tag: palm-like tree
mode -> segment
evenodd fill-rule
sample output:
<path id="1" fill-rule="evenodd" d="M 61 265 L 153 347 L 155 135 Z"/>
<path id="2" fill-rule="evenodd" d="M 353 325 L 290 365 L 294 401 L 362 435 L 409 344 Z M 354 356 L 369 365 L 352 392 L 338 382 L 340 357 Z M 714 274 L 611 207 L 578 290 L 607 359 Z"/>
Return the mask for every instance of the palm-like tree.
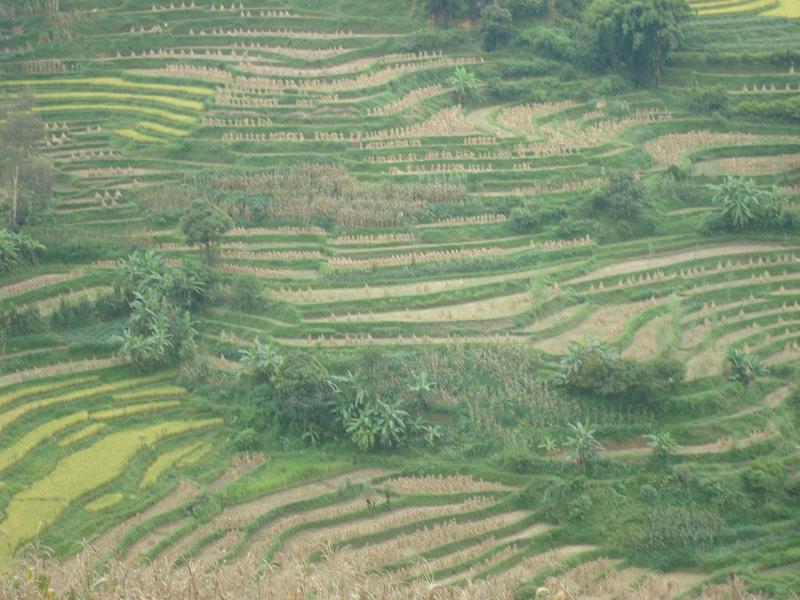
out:
<path id="1" fill-rule="evenodd" d="M 570 457 L 574 459 L 579 465 L 584 466 L 590 461 L 595 458 L 602 447 L 595 437 L 596 430 L 588 422 L 584 424 L 580 422 L 568 425 L 570 429 L 570 435 L 567 439 L 565 444 L 570 450 Z"/>
<path id="2" fill-rule="evenodd" d="M 134 252 L 128 259 L 121 262 L 121 269 L 126 279 L 132 288 L 156 287 L 159 286 L 162 280 L 162 273 L 164 265 L 163 258 L 158 254 L 150 250 Z"/>
<path id="3" fill-rule="evenodd" d="M 737 381 L 745 385 L 749 385 L 756 377 L 766 373 L 766 368 L 761 361 L 760 357 L 754 354 L 748 353 L 741 349 L 735 348 L 730 351 L 727 357 L 731 367 L 731 375 L 730 379 Z"/>
<path id="4" fill-rule="evenodd" d="M 376 422 L 378 426 L 378 430 L 381 443 L 385 448 L 401 445 L 404 442 L 409 416 L 408 412 L 404 410 L 399 402 L 390 403 L 376 398 Z"/>
<path id="5" fill-rule="evenodd" d="M 261 343 L 257 337 L 254 339 L 254 348 L 252 351 L 244 349 L 240 350 L 240 362 L 255 375 L 270 381 L 280 365 L 281 357 L 269 344 Z"/>
<path id="6" fill-rule="evenodd" d="M 742 230 L 749 228 L 757 219 L 758 213 L 761 207 L 773 201 L 774 195 L 766 190 L 759 189 L 753 179 L 738 178 L 727 176 L 721 184 L 710 185 L 709 188 L 714 191 L 713 202 L 721 207 L 722 215 L 732 227 Z"/>
<path id="7" fill-rule="evenodd" d="M 374 448 L 380 431 L 380 427 L 375 416 L 375 410 L 369 405 L 356 416 L 350 419 L 345 430 L 359 449 L 365 452 Z"/>
<path id="8" fill-rule="evenodd" d="M 457 66 L 452 76 L 448 78 L 447 83 L 456 88 L 459 100 L 459 105 L 462 105 L 466 94 L 478 88 L 480 83 L 474 72 L 468 70 L 463 66 Z"/>
<path id="9" fill-rule="evenodd" d="M 419 406 L 425 408 L 427 405 L 427 397 L 436 385 L 436 383 L 430 379 L 429 374 L 423 370 L 422 372 L 418 374 L 412 373 L 413 383 L 409 384 L 408 388 L 414 395 Z"/>
<path id="10" fill-rule="evenodd" d="M 119 353 L 130 358 L 139 372 L 147 371 L 160 364 L 166 360 L 167 354 L 172 345 L 164 330 L 160 328 L 152 334 L 148 336 L 136 334 L 129 329 L 125 329 L 115 340 L 121 343 Z"/>
<path id="11" fill-rule="evenodd" d="M 601 359 L 604 364 L 619 358 L 619 354 L 616 348 L 605 341 L 596 339 L 592 336 L 584 335 L 580 341 L 573 341 L 568 343 L 567 352 L 561 359 L 560 363 L 563 369 L 557 381 L 567 384 L 572 383 L 580 372 L 584 362 L 589 355 L 595 354 Z"/>
<path id="12" fill-rule="evenodd" d="M 656 457 L 660 459 L 665 459 L 677 452 L 678 446 L 674 439 L 669 432 L 647 434 L 644 437 Z"/>
<path id="13" fill-rule="evenodd" d="M 359 381 L 358 376 L 348 370 L 345 376 L 335 375 L 328 380 L 328 384 L 335 393 L 329 404 L 331 411 L 336 419 L 346 428 L 353 417 L 366 406 L 369 400 L 369 389 Z"/>
<path id="14" fill-rule="evenodd" d="M 35 263 L 36 259 L 36 252 L 46 249 L 45 247 L 37 241 L 27 235 L 13 232 L 5 229 L 0 229 L 0 273 L 6 272 L 17 266 L 22 260 L 26 260 L 31 263 Z"/>

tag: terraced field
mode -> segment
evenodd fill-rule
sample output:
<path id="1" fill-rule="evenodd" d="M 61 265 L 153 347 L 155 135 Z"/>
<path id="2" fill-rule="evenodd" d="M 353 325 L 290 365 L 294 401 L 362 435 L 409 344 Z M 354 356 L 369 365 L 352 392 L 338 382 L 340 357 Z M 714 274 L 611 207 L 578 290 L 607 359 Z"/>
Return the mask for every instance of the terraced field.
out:
<path id="1" fill-rule="evenodd" d="M 53 14 L 0 18 L 0 95 L 25 100 L 46 125 L 38 152 L 57 169 L 53 207 L 24 229 L 49 248 L 41 262 L 0 276 L 0 314 L 34 315 L 39 329 L 0 323 L 0 573 L 36 546 L 50 548 L 63 561 L 52 584 L 78 590 L 85 573 L 130 569 L 137 577 L 251 581 L 268 589 L 299 572 L 309 581 L 346 573 L 374 585 L 403 585 L 414 594 L 453 586 L 474 597 L 532 597 L 544 586 L 553 598 L 723 598 L 728 591 L 786 598 L 800 590 L 797 500 L 800 328 L 800 238 L 795 231 L 705 231 L 697 226 L 716 210 L 706 185 L 743 174 L 764 188 L 778 186 L 791 206 L 800 198 L 800 127 L 738 110 L 745 102 L 797 100 L 800 81 L 793 62 L 800 30 L 797 0 L 698 0 L 687 42 L 665 68 L 661 89 L 608 88 L 599 76 L 580 74 L 586 90 L 563 86 L 561 97 L 502 98 L 493 90 L 505 85 L 554 86 L 555 74 L 514 73 L 519 57 L 484 51 L 472 36 L 444 46 L 426 40 L 422 2 L 396 1 L 387 16 L 362 2 L 239 3 L 61 0 Z M 254 418 L 220 390 L 237 376 L 240 351 L 252 349 L 266 339 L 281 356 L 301 349 L 344 372 L 383 356 L 397 361 L 407 380 L 412 364 L 431 376 L 430 421 L 448 431 L 439 446 L 360 453 L 338 442 L 306 445 L 293 434 L 267 432 L 264 453 L 237 448 L 237 434 Z M 178 218 L 196 196 L 225 203 L 236 224 L 223 236 L 210 272 L 222 291 L 193 316 L 200 350 L 210 369 L 141 373 L 117 352 L 128 306 L 120 306 L 120 261 L 139 248 L 156 249 L 169 265 L 205 259 L 203 249 L 187 243 Z M 661 407 L 641 402 L 621 408 L 543 392 L 576 344 L 588 339 L 610 343 L 624 359 L 676 359 L 687 372 Z M 657 225 L 647 234 L 620 240 L 567 215 L 571 207 L 619 168 L 632 171 L 636 181 L 656 182 L 680 173 L 674 195 L 648 188 L 659 204 Z M 586 472 L 560 447 L 577 419 L 591 420 L 602 446 L 596 471 Z M 698 114 L 680 95 L 699 87 L 722 89 L 733 107 L 730 115 Z M 756 357 L 769 369 L 746 387 L 730 381 L 730 353 L 737 349 Z M 644 435 L 668 430 L 677 446 L 669 464 L 655 467 Z M 478 94 L 461 104 L 451 78 L 456 67 L 467 67 L 480 81 Z M 776 500 L 748 469 L 785 481 Z M 670 503 L 696 508 L 709 498 L 714 508 L 687 516 Z M 532 210 L 536 223 L 519 226 L 514 210 Z M 249 305 L 238 296 L 244 281 L 255 290 Z M 494 370 L 479 382 L 469 376 L 474 366 Z M 652 538 L 640 539 L 635 528 L 647 519 Z M 659 514 L 677 530 L 666 532 L 654 524 Z M 303 181 L 303 202 L 290 194 Z M 392 384 L 402 376 L 378 370 Z"/>

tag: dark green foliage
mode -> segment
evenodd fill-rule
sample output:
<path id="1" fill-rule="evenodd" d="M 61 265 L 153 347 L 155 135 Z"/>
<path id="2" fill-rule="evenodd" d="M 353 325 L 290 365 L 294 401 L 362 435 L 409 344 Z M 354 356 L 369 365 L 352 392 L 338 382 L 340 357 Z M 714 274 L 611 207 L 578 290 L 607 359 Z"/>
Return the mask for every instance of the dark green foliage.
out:
<path id="1" fill-rule="evenodd" d="M 260 450 L 262 446 L 262 438 L 254 429 L 248 428 L 239 432 L 233 440 L 232 445 L 235 450 L 241 452 L 252 452 Z"/>
<path id="2" fill-rule="evenodd" d="M 651 82 L 660 85 L 662 70 L 672 52 L 679 48 L 686 38 L 685 24 L 691 16 L 691 10 L 684 0 L 595 0 L 588 10 L 586 21 L 595 31 L 596 59 L 602 66 L 628 73 L 633 80 L 640 85 Z"/>
<path id="3" fill-rule="evenodd" d="M 607 185 L 592 195 L 592 203 L 595 210 L 608 213 L 612 218 L 630 221 L 639 219 L 644 211 L 646 206 L 644 186 L 639 178 L 633 173 L 625 171 L 617 171 L 609 174 Z"/>
<path id="4" fill-rule="evenodd" d="M 559 239 L 576 239 L 594 233 L 596 227 L 594 221 L 587 219 L 579 219 L 572 217 L 565 217 L 559 221 L 558 226 L 555 233 Z"/>
<path id="5" fill-rule="evenodd" d="M 792 98 L 767 101 L 748 100 L 738 103 L 735 110 L 736 114 L 767 118 L 787 119 L 796 121 L 800 120 L 800 98 L 794 97 Z"/>
<path id="6" fill-rule="evenodd" d="M 262 288 L 256 279 L 250 278 L 240 278 L 235 280 L 230 289 L 230 300 L 232 305 L 237 308 L 246 312 L 256 312 L 264 309 L 266 304 L 265 300 L 262 296 Z"/>
<path id="7" fill-rule="evenodd" d="M 553 7 L 555 12 L 560 16 L 571 19 L 577 19 L 590 3 L 590 0 L 553 0 Z"/>
<path id="8" fill-rule="evenodd" d="M 642 362 L 621 358 L 615 348 L 604 342 L 589 338 L 581 342 L 570 342 L 567 355 L 561 360 L 562 368 L 558 381 L 575 391 L 607 398 L 635 406 L 658 407 L 664 399 L 685 377 L 685 366 L 681 361 L 665 358 L 657 358 Z"/>
<path id="9" fill-rule="evenodd" d="M 738 348 L 734 348 L 729 351 L 727 357 L 730 366 L 731 372 L 730 378 L 743 384 L 748 386 L 757 377 L 766 373 L 767 369 L 762 363 L 760 357 L 754 354 L 750 353 Z"/>
<path id="10" fill-rule="evenodd" d="M 670 507 L 655 509 L 649 514 L 647 528 L 638 543 L 640 547 L 647 549 L 661 549 L 671 547 L 706 547 L 713 544 L 724 524 L 720 518 L 711 512 L 698 507 Z"/>
<path id="11" fill-rule="evenodd" d="M 727 114 L 730 109 L 730 100 L 727 91 L 722 88 L 696 88 L 688 93 L 686 99 L 686 103 L 688 110 L 697 115 L 710 115 L 714 113 Z"/>
<path id="12" fill-rule="evenodd" d="M 504 4 L 516 21 L 529 19 L 546 16 L 549 9 L 549 0 L 506 0 Z"/>
<path id="13" fill-rule="evenodd" d="M 519 206 L 511 210 L 510 219 L 512 226 L 516 231 L 521 232 L 531 231 L 537 224 L 537 220 L 531 209 L 526 206 Z"/>
<path id="14" fill-rule="evenodd" d="M 46 330 L 46 325 L 39 310 L 34 306 L 27 306 L 22 308 L 13 307 L 8 309 L 0 309 L 0 339 L 5 336 L 9 337 L 29 334 L 40 333 Z"/>
<path id="15" fill-rule="evenodd" d="M 520 43 L 531 47 L 537 55 L 553 60 L 570 62 L 575 60 L 579 49 L 576 46 L 574 38 L 565 30 L 551 27 L 538 27 L 527 31 L 517 39 Z"/>
<path id="16" fill-rule="evenodd" d="M 495 50 L 507 44 L 511 39 L 514 34 L 512 13 L 507 9 L 497 4 L 490 4 L 481 10 L 481 18 L 479 29 L 482 36 L 483 46 L 486 50 L 491 51 Z"/>
<path id="17" fill-rule="evenodd" d="M 478 16 L 481 7 L 484 3 L 480 0 L 427 0 L 426 5 L 426 9 L 427 13 L 445 22 L 450 22 L 462 19 L 472 18 Z"/>
<path id="18" fill-rule="evenodd" d="M 328 370 L 314 357 L 305 351 L 293 350 L 284 357 L 276 371 L 273 379 L 276 392 L 276 416 L 285 426 L 299 426 L 306 430 L 310 427 L 322 429 L 327 427 L 329 419 L 328 405 L 334 394 L 333 389 L 329 382 Z"/>
<path id="19" fill-rule="evenodd" d="M 756 496 L 763 498 L 773 498 L 778 494 L 782 492 L 787 478 L 787 473 L 785 468 L 779 460 L 762 457 L 750 463 L 742 473 L 741 478 L 746 490 Z"/>
<path id="20" fill-rule="evenodd" d="M 648 196 L 645 186 L 637 174 L 627 171 L 616 171 L 609 173 L 607 184 L 602 188 L 592 193 L 589 199 L 595 217 L 607 220 L 607 227 L 618 239 L 626 239 L 648 235 L 652 235 L 657 229 L 660 212 Z"/>

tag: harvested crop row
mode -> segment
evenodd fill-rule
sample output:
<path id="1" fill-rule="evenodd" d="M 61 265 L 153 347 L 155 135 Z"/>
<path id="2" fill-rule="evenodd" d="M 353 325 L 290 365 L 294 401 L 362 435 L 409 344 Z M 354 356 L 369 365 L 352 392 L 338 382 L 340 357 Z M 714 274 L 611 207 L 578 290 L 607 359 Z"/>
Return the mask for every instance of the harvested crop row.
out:
<path id="1" fill-rule="evenodd" d="M 530 514 L 525 511 L 514 511 L 469 522 L 449 521 L 393 538 L 380 543 L 368 545 L 358 549 L 346 549 L 340 550 L 346 557 L 366 570 L 386 565 L 396 561 L 412 557 L 438 546 L 476 536 L 485 534 L 494 530 L 509 526 L 526 518 Z"/>
<path id="2" fill-rule="evenodd" d="M 349 538 L 358 537 L 418 522 L 422 520 L 461 514 L 484 508 L 492 504 L 493 499 L 477 497 L 458 504 L 440 506 L 418 507 L 395 510 L 375 516 L 341 524 L 312 529 L 302 532 L 290 538 L 276 555 L 276 560 L 302 560 L 315 551 Z"/>

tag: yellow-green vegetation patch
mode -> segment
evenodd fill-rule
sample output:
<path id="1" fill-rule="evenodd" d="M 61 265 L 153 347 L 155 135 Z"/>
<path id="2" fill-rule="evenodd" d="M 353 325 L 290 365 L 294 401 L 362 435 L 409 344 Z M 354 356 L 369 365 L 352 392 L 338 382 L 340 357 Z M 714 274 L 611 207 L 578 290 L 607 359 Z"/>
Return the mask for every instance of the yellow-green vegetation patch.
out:
<path id="1" fill-rule="evenodd" d="M 144 134 L 132 129 L 119 129 L 113 131 L 116 135 L 139 142 L 148 143 L 154 143 L 163 144 L 168 143 L 164 139 Z"/>
<path id="2" fill-rule="evenodd" d="M 32 396 L 38 395 L 60 390 L 67 387 L 92 383 L 98 380 L 99 376 L 87 376 L 74 379 L 63 380 L 32 386 L 28 386 L 0 395 L 0 406 L 14 402 L 17 400 Z"/>
<path id="3" fill-rule="evenodd" d="M 113 400 L 118 401 L 125 401 L 136 400 L 146 398 L 181 396 L 187 393 L 187 390 L 183 387 L 171 385 L 165 385 L 117 394 L 112 395 Z"/>
<path id="4" fill-rule="evenodd" d="M 29 452 L 34 448 L 60 431 L 76 424 L 87 420 L 89 416 L 87 411 L 81 411 L 62 418 L 49 421 L 31 430 L 24 435 L 11 446 L 0 451 L 0 472 L 7 469 L 23 458 Z"/>
<path id="5" fill-rule="evenodd" d="M 155 411 L 179 406 L 182 403 L 176 399 L 171 401 L 153 402 L 131 405 L 113 409 L 109 409 L 92 413 L 91 417 L 96 420 L 109 419 Z"/>
<path id="6" fill-rule="evenodd" d="M 182 93 L 190 95 L 212 96 L 216 93 L 214 89 L 205 87 L 197 86 L 130 81 L 115 77 L 97 77 L 93 78 L 34 79 L 30 80 L 13 80 L 0 82 L 0 86 L 22 86 L 55 85 L 96 86 L 115 87 L 129 89 Z"/>
<path id="7" fill-rule="evenodd" d="M 189 466 L 199 461 L 211 451 L 214 446 L 210 443 L 206 442 L 201 444 L 188 454 L 181 458 L 177 465 L 179 467 Z"/>
<path id="8" fill-rule="evenodd" d="M 123 494 L 118 492 L 116 493 L 112 493 L 106 494 L 85 505 L 85 509 L 90 512 L 98 512 L 116 505 L 123 499 Z"/>
<path id="9" fill-rule="evenodd" d="M 141 121 L 136 125 L 140 128 L 175 137 L 185 137 L 189 135 L 189 131 L 182 130 L 157 123 L 146 121 Z"/>
<path id="10" fill-rule="evenodd" d="M 702 9 L 698 10 L 698 15 L 704 16 L 744 13 L 756 11 L 771 7 L 775 4 L 775 0 L 755 0 L 755 1 L 731 6 L 723 4 L 715 5 L 708 5 Z"/>
<path id="11" fill-rule="evenodd" d="M 766 11 L 760 14 L 767 16 L 776 16 L 797 19 L 795 18 L 800 18 L 800 0 L 779 0 L 779 7 Z"/>
<path id="12" fill-rule="evenodd" d="M 102 429 L 106 426 L 104 423 L 93 423 L 66 436 L 59 441 L 59 447 L 65 447 L 74 443 L 76 443 L 93 435 Z"/>
<path id="13" fill-rule="evenodd" d="M 196 111 L 202 111 L 204 107 L 203 103 L 195 100 L 189 100 L 167 96 L 144 94 L 137 94 L 114 92 L 42 92 L 33 94 L 34 99 L 55 100 L 93 100 L 97 99 L 112 100 L 135 100 L 167 105 L 172 107 Z"/>
<path id="14" fill-rule="evenodd" d="M 139 487 L 144 488 L 156 483 L 160 477 L 171 468 L 179 463 L 184 458 L 205 444 L 201 442 L 182 447 L 160 455 L 150 466 L 145 473 Z"/>
<path id="15" fill-rule="evenodd" d="M 27 413 L 50 406 L 62 403 L 85 399 L 138 385 L 161 381 L 172 373 L 155 375 L 148 378 L 128 379 L 93 387 L 81 389 L 57 396 L 27 403 L 0 414 L 0 431 Z"/>
<path id="16" fill-rule="evenodd" d="M 32 107 L 31 111 L 44 113 L 59 112 L 99 112 L 128 113 L 145 115 L 157 117 L 170 121 L 181 123 L 192 123 L 196 122 L 196 118 L 191 116 L 176 113 L 162 109 L 140 106 L 116 104 L 87 104 L 77 103 L 75 104 L 64 104 Z"/>
<path id="17" fill-rule="evenodd" d="M 133 429 L 108 435 L 94 444 L 60 460 L 52 471 L 13 497 L 5 510 L 5 519 L 0 522 L 0 568 L 6 568 L 19 545 L 30 540 L 53 524 L 67 507 L 82 497 L 107 484 L 121 475 L 129 461 L 141 450 L 165 437 L 222 424 L 222 419 L 208 419 L 199 421 L 168 421 L 140 429 Z"/>

